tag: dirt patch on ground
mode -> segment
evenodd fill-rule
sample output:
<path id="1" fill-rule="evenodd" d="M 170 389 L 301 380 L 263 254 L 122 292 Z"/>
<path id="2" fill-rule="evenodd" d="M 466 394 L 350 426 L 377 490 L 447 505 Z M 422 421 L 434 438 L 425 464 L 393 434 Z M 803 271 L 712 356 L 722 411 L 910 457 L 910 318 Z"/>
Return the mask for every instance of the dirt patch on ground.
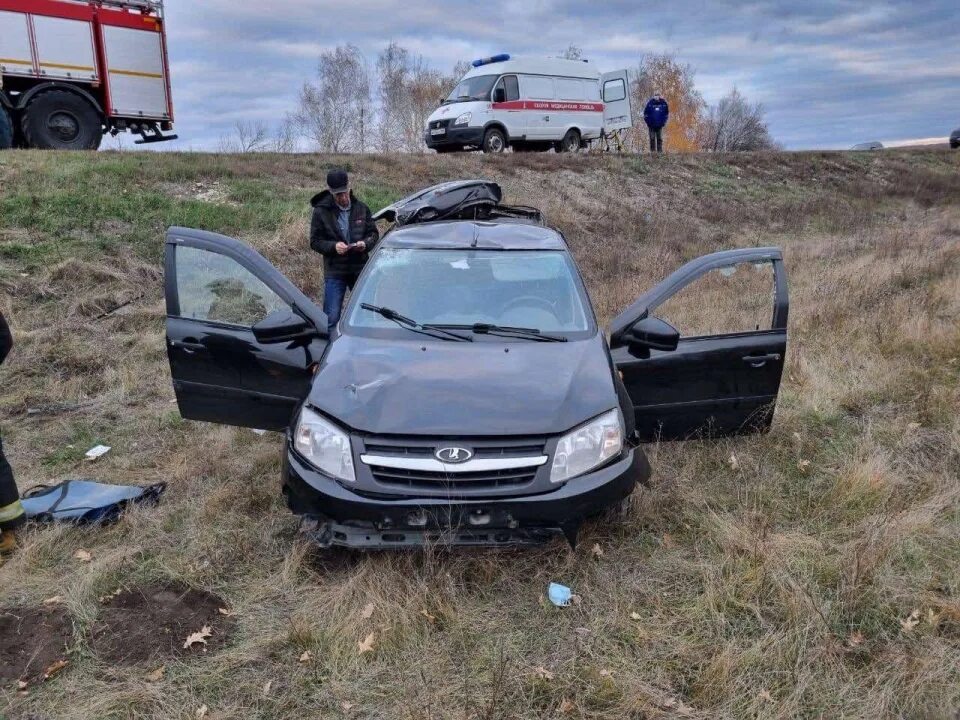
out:
<path id="1" fill-rule="evenodd" d="M 66 659 L 67 650 L 73 641 L 72 623 L 69 615 L 63 608 L 42 607 L 38 608 L 14 608 L 0 610 L 0 684 L 4 687 L 20 679 L 31 683 L 43 678 L 48 669 L 53 670 L 59 662 Z"/>
<path id="2" fill-rule="evenodd" d="M 146 661 L 192 655 L 203 655 L 219 649 L 227 640 L 233 622 L 220 609 L 227 610 L 228 606 L 220 597 L 207 592 L 180 586 L 153 585 L 142 588 L 123 591 L 106 602 L 93 629 L 91 644 L 99 659 L 112 664 L 133 664 Z M 187 637 L 199 632 L 202 640 L 184 648 Z"/>

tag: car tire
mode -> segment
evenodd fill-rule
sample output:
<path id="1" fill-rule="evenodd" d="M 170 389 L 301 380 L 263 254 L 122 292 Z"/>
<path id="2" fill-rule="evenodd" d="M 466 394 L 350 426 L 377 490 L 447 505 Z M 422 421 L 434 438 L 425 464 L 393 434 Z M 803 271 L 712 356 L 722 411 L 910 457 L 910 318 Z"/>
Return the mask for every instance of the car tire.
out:
<path id="1" fill-rule="evenodd" d="M 569 129 L 557 146 L 557 152 L 575 152 L 579 150 L 581 146 L 581 137 L 579 132 L 574 129 Z"/>
<path id="2" fill-rule="evenodd" d="M 0 150 L 12 148 L 13 144 L 13 129 L 12 120 L 8 111 L 0 104 Z"/>
<path id="3" fill-rule="evenodd" d="M 103 135 L 102 123 L 99 112 L 86 99 L 75 93 L 61 90 L 48 90 L 37 95 L 28 103 L 24 112 L 21 126 L 27 147 L 43 149 L 86 150 L 96 150 L 100 145 Z"/>
<path id="4" fill-rule="evenodd" d="M 497 128 L 489 128 L 485 133 L 483 138 L 482 149 L 484 153 L 503 153 L 507 146 L 506 138 L 503 132 Z"/>

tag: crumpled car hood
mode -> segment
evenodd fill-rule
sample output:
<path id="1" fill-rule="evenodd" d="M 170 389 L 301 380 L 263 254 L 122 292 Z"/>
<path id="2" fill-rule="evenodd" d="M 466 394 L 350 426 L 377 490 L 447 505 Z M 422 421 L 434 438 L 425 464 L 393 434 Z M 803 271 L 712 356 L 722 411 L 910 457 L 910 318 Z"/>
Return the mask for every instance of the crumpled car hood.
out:
<path id="1" fill-rule="evenodd" d="M 344 335 L 333 341 L 313 382 L 308 402 L 345 426 L 360 432 L 379 434 L 462 436 L 533 435 L 558 434 L 618 405 L 610 365 L 601 336 L 566 343 L 477 341 L 472 343 L 373 339 Z"/>

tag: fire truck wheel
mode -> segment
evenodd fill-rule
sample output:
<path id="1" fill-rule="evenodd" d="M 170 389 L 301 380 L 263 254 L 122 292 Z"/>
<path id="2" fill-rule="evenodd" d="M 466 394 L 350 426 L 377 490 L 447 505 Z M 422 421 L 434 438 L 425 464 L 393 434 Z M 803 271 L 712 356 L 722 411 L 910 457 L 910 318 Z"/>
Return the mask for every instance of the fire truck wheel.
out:
<path id="1" fill-rule="evenodd" d="M 97 150 L 103 137 L 101 120 L 97 110 L 86 100 L 73 92 L 58 90 L 50 90 L 37 94 L 27 105 L 22 122 L 23 133 L 28 147 L 44 149 L 87 150 Z"/>
<path id="2" fill-rule="evenodd" d="M 6 109 L 0 105 L 0 150 L 12 148 L 13 142 L 13 128 L 10 116 Z"/>
<path id="3" fill-rule="evenodd" d="M 506 148 L 506 139 L 502 131 L 496 128 L 490 128 L 485 133 L 483 138 L 482 149 L 484 153 L 502 153 Z"/>
<path id="4" fill-rule="evenodd" d="M 558 152 L 575 152 L 580 149 L 581 141 L 581 137 L 578 131 L 574 129 L 569 129 L 557 147 Z"/>

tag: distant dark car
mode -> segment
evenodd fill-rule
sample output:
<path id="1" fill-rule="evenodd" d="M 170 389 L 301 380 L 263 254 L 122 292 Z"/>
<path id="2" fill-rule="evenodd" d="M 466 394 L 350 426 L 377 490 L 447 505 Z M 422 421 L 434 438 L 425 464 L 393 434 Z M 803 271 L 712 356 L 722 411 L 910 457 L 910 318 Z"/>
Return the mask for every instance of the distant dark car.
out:
<path id="1" fill-rule="evenodd" d="M 951 133 L 949 141 L 950 143 L 950 147 L 954 149 L 960 148 L 960 127 Z"/>
<path id="2" fill-rule="evenodd" d="M 318 545 L 376 548 L 442 543 L 460 545 L 531 544 L 562 534 L 573 543 L 581 521 L 626 498 L 651 473 L 641 442 L 727 435 L 764 431 L 770 425 L 786 354 L 788 301 L 786 273 L 779 248 L 730 249 L 693 260 L 643 294 L 605 330 L 598 326 L 581 276 L 562 234 L 545 226 L 537 209 L 503 206 L 497 184 L 471 179 L 428 188 L 377 213 L 394 224 L 372 252 L 337 327 L 329 327 L 322 311 L 263 257 L 238 240 L 198 230 L 170 227 L 165 246 L 167 348 L 179 410 L 184 418 L 286 432 L 282 488 L 291 511 L 302 516 L 305 531 Z M 754 331 L 684 337 L 654 312 L 687 285 L 715 270 L 727 278 L 739 270 L 748 275 L 766 269 L 773 281 L 767 325 Z"/>
<path id="3" fill-rule="evenodd" d="M 879 150 L 884 148 L 883 144 L 878 141 L 868 142 L 862 143 L 855 145 L 850 149 L 854 150 Z"/>

